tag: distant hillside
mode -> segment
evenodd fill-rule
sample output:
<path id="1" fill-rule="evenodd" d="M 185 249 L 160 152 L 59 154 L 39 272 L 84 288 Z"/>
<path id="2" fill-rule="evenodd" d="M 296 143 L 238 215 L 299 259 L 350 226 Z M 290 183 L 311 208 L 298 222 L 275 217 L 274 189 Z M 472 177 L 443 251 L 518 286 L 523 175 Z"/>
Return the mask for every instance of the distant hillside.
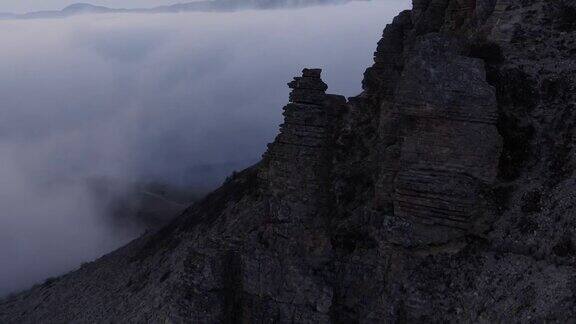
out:
<path id="1" fill-rule="evenodd" d="M 153 230 L 164 226 L 186 209 L 187 206 L 201 198 L 208 190 L 183 189 L 179 187 L 159 182 L 142 182 L 126 184 L 116 180 L 107 178 L 93 178 L 88 181 L 87 185 L 97 204 L 102 207 L 106 220 L 119 229 Z"/>
<path id="2" fill-rule="evenodd" d="M 234 175 L 236 170 L 240 170 L 255 163 L 255 161 L 237 161 L 233 162 L 198 165 L 189 168 L 181 177 L 181 181 L 178 185 L 165 180 L 139 181 L 128 183 L 117 179 L 102 177 L 88 179 L 86 184 L 97 204 L 103 208 L 103 214 L 114 227 L 119 229 L 156 230 L 167 224 L 184 211 L 191 204 L 203 198 L 206 194 L 219 187 L 226 178 Z"/>
<path id="3" fill-rule="evenodd" d="M 264 9 L 293 8 L 320 5 L 341 4 L 356 1 L 370 1 L 368 0 L 208 0 L 183 3 L 179 3 L 172 5 L 149 8 L 137 8 L 131 9 L 111 8 L 84 3 L 79 3 L 73 4 L 61 10 L 40 11 L 21 14 L 4 13 L 0 13 L 0 19 L 26 19 L 49 18 L 62 18 L 82 14 L 121 13 L 164 13 L 187 12 L 223 12 L 250 9 Z"/>

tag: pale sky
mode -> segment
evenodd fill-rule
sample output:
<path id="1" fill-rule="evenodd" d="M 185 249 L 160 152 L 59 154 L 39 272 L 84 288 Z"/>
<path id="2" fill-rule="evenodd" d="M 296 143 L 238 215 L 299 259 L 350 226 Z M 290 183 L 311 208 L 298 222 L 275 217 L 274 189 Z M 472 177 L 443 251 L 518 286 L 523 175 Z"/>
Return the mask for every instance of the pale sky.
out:
<path id="1" fill-rule="evenodd" d="M 139 8 L 173 4 L 180 2 L 189 2 L 193 0 L 182 1 L 176 0 L 0 0 L 0 12 L 7 12 L 18 13 L 43 10 L 59 10 L 71 4 L 82 2 L 114 8 L 132 8 L 137 7 Z"/>

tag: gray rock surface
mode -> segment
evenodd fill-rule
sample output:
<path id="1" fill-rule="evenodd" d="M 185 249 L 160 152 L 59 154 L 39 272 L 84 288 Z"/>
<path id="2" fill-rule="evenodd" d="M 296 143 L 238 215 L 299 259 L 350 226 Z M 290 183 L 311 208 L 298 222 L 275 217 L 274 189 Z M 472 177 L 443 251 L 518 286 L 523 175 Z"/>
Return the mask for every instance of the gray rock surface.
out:
<path id="1" fill-rule="evenodd" d="M 535 322 L 572 323 L 576 317 L 576 190 L 574 143 L 576 120 L 576 55 L 576 2 L 565 0 L 414 0 L 414 10 L 401 13 L 385 30 L 375 55 L 375 64 L 366 71 L 362 95 L 347 99 L 327 93 L 318 70 L 307 70 L 288 85 L 292 88 L 291 101 L 285 108 L 285 122 L 260 163 L 231 177 L 223 186 L 185 211 L 175 222 L 65 276 L 51 280 L 0 302 L 0 323 L 91 323 L 95 322 L 242 323 Z"/>

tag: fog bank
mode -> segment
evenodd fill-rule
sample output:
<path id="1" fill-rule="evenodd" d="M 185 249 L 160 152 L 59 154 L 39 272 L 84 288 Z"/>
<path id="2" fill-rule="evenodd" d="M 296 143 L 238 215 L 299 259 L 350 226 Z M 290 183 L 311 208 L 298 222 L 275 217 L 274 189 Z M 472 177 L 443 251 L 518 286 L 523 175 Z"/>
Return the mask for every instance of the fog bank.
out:
<path id="1" fill-rule="evenodd" d="M 104 220 L 104 209 L 86 186 L 86 181 L 96 177 L 107 177 L 123 183 L 138 181 L 160 181 L 180 186 L 210 188 L 216 186 L 226 174 L 256 161 L 277 132 L 289 91 L 286 84 L 305 67 L 321 67 L 330 92 L 351 96 L 359 93 L 363 71 L 369 65 L 383 28 L 400 11 L 409 6 L 409 0 L 385 0 L 330 7 L 319 7 L 293 10 L 247 11 L 235 13 L 126 14 L 84 16 L 55 20 L 0 21 L 0 207 L 0 296 L 77 267 L 81 262 L 91 260 L 136 237 L 140 231 L 128 228 L 116 228 Z"/>

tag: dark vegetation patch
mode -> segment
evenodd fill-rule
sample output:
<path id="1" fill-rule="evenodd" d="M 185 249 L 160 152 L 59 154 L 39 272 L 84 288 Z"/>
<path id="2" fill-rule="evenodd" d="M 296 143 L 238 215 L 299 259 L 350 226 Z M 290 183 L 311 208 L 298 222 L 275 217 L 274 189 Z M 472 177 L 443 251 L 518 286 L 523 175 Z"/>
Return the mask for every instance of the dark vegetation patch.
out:
<path id="1" fill-rule="evenodd" d="M 504 59 L 503 51 L 499 45 L 493 42 L 482 42 L 471 45 L 469 57 L 478 58 L 484 60 L 487 64 L 491 65 L 503 63 Z"/>
<path id="2" fill-rule="evenodd" d="M 373 190 L 373 180 L 365 174 L 354 174 L 348 176 L 341 180 L 342 183 L 339 184 L 336 189 L 335 192 L 337 200 L 340 205 L 348 205 L 354 203 L 354 202 L 359 203 L 357 200 L 362 194 L 368 190 Z"/>
<path id="3" fill-rule="evenodd" d="M 500 115 L 498 123 L 498 130 L 503 139 L 503 150 L 500 159 L 498 169 L 498 176 L 501 180 L 508 181 L 512 181 L 518 178 L 530 155 L 531 151 L 530 143 L 534 136 L 535 131 L 533 125 L 527 125 L 521 126 L 519 120 L 513 117 Z"/>
<path id="4" fill-rule="evenodd" d="M 164 252 L 175 249 L 180 244 L 181 239 L 177 232 L 182 231 L 190 231 L 200 224 L 209 225 L 213 223 L 221 214 L 228 204 L 237 202 L 247 195 L 255 195 L 257 192 L 257 165 L 238 173 L 234 174 L 227 180 L 225 184 L 199 202 L 194 204 L 168 225 L 152 235 L 134 256 L 131 261 L 141 261 L 156 254 L 161 251 Z"/>
<path id="5" fill-rule="evenodd" d="M 526 213 L 534 213 L 541 212 L 542 210 L 542 193 L 538 190 L 532 190 L 534 191 L 527 192 L 522 198 L 522 205 L 521 210 Z"/>
<path id="6" fill-rule="evenodd" d="M 359 324 L 358 318 L 358 314 L 356 310 L 343 304 L 344 303 L 339 303 L 337 298 L 335 298 L 334 302 L 331 308 L 330 315 L 331 323 L 338 324 Z M 344 297 L 338 297 L 341 299 Z"/>
<path id="7" fill-rule="evenodd" d="M 560 31 L 565 32 L 571 32 L 576 30 L 576 3 L 569 4 L 566 0 L 559 5 L 559 19 L 556 21 L 555 28 Z"/>
<path id="8" fill-rule="evenodd" d="M 576 255 L 576 248 L 574 243 L 569 233 L 566 233 L 557 244 L 553 247 L 553 251 L 557 256 L 562 257 L 570 257 Z"/>
<path id="9" fill-rule="evenodd" d="M 172 270 L 167 270 L 162 276 L 160 279 L 160 281 L 161 283 L 165 281 L 170 278 L 172 272 L 170 271 Z"/>
<path id="10" fill-rule="evenodd" d="M 377 69 L 373 67 L 368 67 L 364 73 L 364 76 L 362 82 L 362 89 L 371 92 L 375 92 L 376 89 L 378 89 L 380 83 L 377 76 L 378 76 L 378 71 Z"/>
<path id="11" fill-rule="evenodd" d="M 242 262 L 240 254 L 235 251 L 229 251 L 224 258 L 224 269 L 223 273 L 224 293 L 224 306 L 226 317 L 225 323 L 241 323 L 243 318 L 243 306 L 244 302 L 243 293 L 242 268 Z"/>
<path id="12" fill-rule="evenodd" d="M 523 215 L 521 216 L 520 216 L 516 224 L 518 229 L 522 234 L 526 234 L 534 232 L 538 229 L 538 225 L 532 216 L 527 215 Z"/>
<path id="13" fill-rule="evenodd" d="M 442 2 L 435 1 L 434 3 L 427 6 L 422 15 L 414 27 L 415 35 L 422 35 L 433 32 L 439 32 L 441 28 L 444 23 L 448 5 L 449 5 L 449 1 L 440 1 Z"/>
<path id="14" fill-rule="evenodd" d="M 526 116 L 534 110 L 539 102 L 538 85 L 534 79 L 519 68 L 512 69 L 489 71 L 488 79 L 489 83 L 496 87 L 498 103 L 508 108 L 504 113 L 513 113 L 522 116 Z"/>
<path id="15" fill-rule="evenodd" d="M 160 251 L 166 251 L 171 250 L 175 248 L 179 245 L 181 240 L 177 233 L 177 223 L 178 222 L 174 221 L 161 229 L 150 237 L 146 242 L 139 250 L 130 260 L 132 262 L 138 261 L 142 261 L 155 254 Z"/>
<path id="16" fill-rule="evenodd" d="M 560 103 L 564 103 L 568 100 L 568 96 L 570 92 L 570 84 L 567 76 L 559 76 L 555 78 L 547 78 L 542 81 L 540 87 L 540 91 L 542 96 L 548 101 L 552 102 L 556 101 Z"/>
<path id="17" fill-rule="evenodd" d="M 404 301 L 400 301 L 396 306 L 394 309 L 394 316 L 397 323 L 402 324 L 408 323 L 408 312 L 404 303 Z"/>
<path id="18" fill-rule="evenodd" d="M 130 279 L 126 285 L 126 287 L 130 289 L 130 291 L 131 291 L 135 293 L 140 292 L 147 285 L 149 280 L 150 274 L 149 270 L 147 271 L 143 271 L 139 273 L 134 274 Z"/>
<path id="19" fill-rule="evenodd" d="M 504 181 L 512 181 L 518 178 L 520 174 L 531 154 L 531 143 L 535 135 L 535 128 L 531 123 L 530 113 L 535 109 L 539 101 L 539 95 L 536 81 L 519 69 L 513 69 L 501 70 L 490 64 L 487 69 L 487 76 L 488 82 L 496 88 L 499 112 L 499 118 L 497 126 L 499 132 L 503 139 L 503 149 L 499 164 L 499 171 L 498 178 Z"/>
<path id="20" fill-rule="evenodd" d="M 375 248 L 377 245 L 374 239 L 367 233 L 358 229 L 354 228 L 348 228 L 345 227 L 338 229 L 331 239 L 331 242 L 334 248 L 346 254 L 352 253 L 358 249 L 368 249 Z"/>
<path id="21" fill-rule="evenodd" d="M 219 217 L 229 204 L 237 203 L 243 198 L 249 196 L 256 197 L 258 189 L 257 166 L 254 166 L 239 173 L 235 173 L 227 179 L 223 186 L 207 196 L 207 197 L 198 203 L 192 206 L 190 211 L 186 212 L 181 226 L 183 230 L 190 231 L 200 224 L 207 225 L 213 224 Z"/>
<path id="22" fill-rule="evenodd" d="M 50 277 L 45 280 L 42 285 L 42 288 L 48 288 L 53 286 L 58 280 L 58 278 L 54 277 Z"/>
<path id="23" fill-rule="evenodd" d="M 499 215 L 503 214 L 509 208 L 510 200 L 514 191 L 514 186 L 508 185 L 503 185 L 505 186 L 500 186 L 493 188 L 488 198 L 491 203 L 491 205 L 495 207 Z"/>
<path id="24" fill-rule="evenodd" d="M 550 150 L 551 160 L 549 165 L 551 176 L 549 182 L 551 186 L 555 184 L 573 171 L 573 167 L 571 164 L 571 154 L 573 146 L 573 139 L 572 135 L 575 128 L 576 130 L 576 118 L 574 118 L 574 113 L 576 109 L 575 103 L 570 105 L 566 105 L 563 111 L 552 125 L 552 127 L 546 132 L 549 134 L 560 134 L 549 139 L 547 142 L 547 146 Z"/>
<path id="25" fill-rule="evenodd" d="M 524 45 L 535 38 L 533 37 L 538 35 L 531 34 L 528 30 L 523 29 L 521 26 L 517 25 L 512 36 L 511 42 L 515 44 L 522 45 Z"/>

